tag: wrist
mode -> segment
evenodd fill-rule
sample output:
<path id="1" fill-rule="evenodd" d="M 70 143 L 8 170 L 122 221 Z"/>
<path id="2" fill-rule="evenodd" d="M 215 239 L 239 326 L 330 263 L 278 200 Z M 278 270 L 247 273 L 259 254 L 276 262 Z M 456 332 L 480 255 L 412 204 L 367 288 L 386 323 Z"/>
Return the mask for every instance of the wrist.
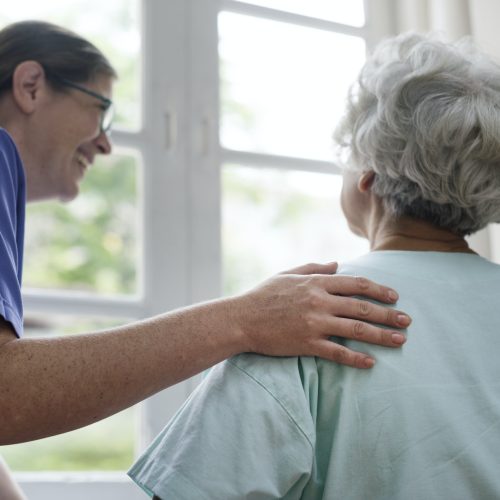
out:
<path id="1" fill-rule="evenodd" d="M 225 315 L 227 319 L 231 338 L 230 342 L 235 355 L 244 352 L 254 352 L 248 333 L 249 323 L 249 317 L 248 298 L 246 294 L 245 294 L 224 298 L 225 306 Z"/>

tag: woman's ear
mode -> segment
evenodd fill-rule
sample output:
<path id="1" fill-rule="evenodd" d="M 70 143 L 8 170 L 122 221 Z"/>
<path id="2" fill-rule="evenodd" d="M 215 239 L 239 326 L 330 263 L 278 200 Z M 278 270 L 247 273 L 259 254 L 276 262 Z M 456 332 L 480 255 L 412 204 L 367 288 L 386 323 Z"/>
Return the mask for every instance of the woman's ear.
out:
<path id="1" fill-rule="evenodd" d="M 374 171 L 368 171 L 363 173 L 360 177 L 358 181 L 357 187 L 360 192 L 364 193 L 370 190 L 373 184 L 376 175 Z"/>
<path id="2" fill-rule="evenodd" d="M 12 93 L 14 100 L 21 111 L 27 114 L 31 114 L 36 108 L 40 100 L 41 92 L 46 84 L 44 68 L 36 61 L 24 61 L 16 67 L 13 74 Z"/>

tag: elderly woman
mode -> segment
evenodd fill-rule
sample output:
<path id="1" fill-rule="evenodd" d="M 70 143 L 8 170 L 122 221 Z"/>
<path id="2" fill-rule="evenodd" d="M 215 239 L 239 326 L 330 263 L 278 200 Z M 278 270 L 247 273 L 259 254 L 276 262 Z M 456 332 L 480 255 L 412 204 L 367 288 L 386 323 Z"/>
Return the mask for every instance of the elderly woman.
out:
<path id="1" fill-rule="evenodd" d="M 500 306 L 500 267 L 474 254 L 463 237 L 500 219 L 500 68 L 465 44 L 449 45 L 421 35 L 404 35 L 383 43 L 364 67 L 337 132 L 337 141 L 346 151 L 342 205 L 352 231 L 369 239 L 372 252 L 341 267 L 344 274 L 362 274 L 401 290 L 401 304 L 414 318 L 403 350 L 368 349 L 377 357 L 377 365 L 369 372 L 356 371 L 313 357 L 273 359 L 248 354 L 239 356 L 216 367 L 129 473 L 148 492 L 164 499 L 269 499 L 273 498 L 384 499 L 500 498 Z M 337 340 L 352 348 L 364 348 L 354 340 Z"/>

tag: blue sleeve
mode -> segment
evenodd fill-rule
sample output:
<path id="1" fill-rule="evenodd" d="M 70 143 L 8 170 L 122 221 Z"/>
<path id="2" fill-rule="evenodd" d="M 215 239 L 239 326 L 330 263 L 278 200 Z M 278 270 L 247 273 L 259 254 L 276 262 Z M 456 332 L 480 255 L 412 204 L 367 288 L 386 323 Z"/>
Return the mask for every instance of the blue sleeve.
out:
<path id="1" fill-rule="evenodd" d="M 12 325 L 18 337 L 23 334 L 23 310 L 21 294 L 22 266 L 24 237 L 25 199 L 25 186 L 24 171 L 15 145 L 10 137 L 4 130 L 0 129 L 0 314 Z"/>

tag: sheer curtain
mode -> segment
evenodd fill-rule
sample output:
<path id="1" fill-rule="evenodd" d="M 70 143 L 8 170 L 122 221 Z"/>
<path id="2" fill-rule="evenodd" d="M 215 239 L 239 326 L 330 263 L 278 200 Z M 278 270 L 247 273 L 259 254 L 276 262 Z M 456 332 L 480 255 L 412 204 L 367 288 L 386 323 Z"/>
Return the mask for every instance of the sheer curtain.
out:
<path id="1" fill-rule="evenodd" d="M 398 32 L 411 31 L 427 32 L 432 31 L 441 32 L 448 40 L 454 40 L 464 36 L 471 35 L 471 31 L 470 0 L 396 0 L 396 24 Z"/>

